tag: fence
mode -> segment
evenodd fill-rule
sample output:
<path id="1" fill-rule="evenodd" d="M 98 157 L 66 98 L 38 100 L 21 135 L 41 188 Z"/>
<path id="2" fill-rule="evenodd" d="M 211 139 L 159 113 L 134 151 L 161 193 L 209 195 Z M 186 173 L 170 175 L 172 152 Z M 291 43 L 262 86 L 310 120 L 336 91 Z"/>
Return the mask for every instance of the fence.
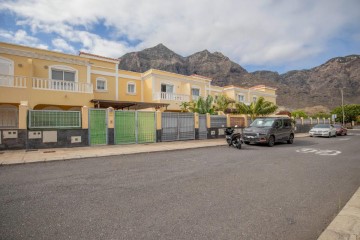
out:
<path id="1" fill-rule="evenodd" d="M 64 129 L 81 128 L 81 111 L 70 111 L 48 110 L 29 110 L 28 127 L 31 129 L 41 128 L 52 129 Z"/>
<path id="2" fill-rule="evenodd" d="M 17 108 L 0 108 L 0 128 L 5 129 L 13 128 L 17 128 L 18 126 L 18 112 Z"/>
<path id="3" fill-rule="evenodd" d="M 210 127 L 213 128 L 222 128 L 227 126 L 227 116 L 215 115 L 211 115 L 210 118 Z"/>

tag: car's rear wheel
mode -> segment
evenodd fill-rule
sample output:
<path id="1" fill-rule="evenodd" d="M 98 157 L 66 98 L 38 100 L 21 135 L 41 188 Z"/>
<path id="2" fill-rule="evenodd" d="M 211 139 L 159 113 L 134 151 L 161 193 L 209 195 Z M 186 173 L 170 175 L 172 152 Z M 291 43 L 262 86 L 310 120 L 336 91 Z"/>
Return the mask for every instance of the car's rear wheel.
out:
<path id="1" fill-rule="evenodd" d="M 293 144 L 294 140 L 294 135 L 292 134 L 290 134 L 289 139 L 287 141 L 288 144 Z"/>
<path id="2" fill-rule="evenodd" d="M 274 136 L 270 136 L 268 142 L 268 144 L 266 144 L 270 147 L 273 147 L 275 143 L 275 139 Z"/>

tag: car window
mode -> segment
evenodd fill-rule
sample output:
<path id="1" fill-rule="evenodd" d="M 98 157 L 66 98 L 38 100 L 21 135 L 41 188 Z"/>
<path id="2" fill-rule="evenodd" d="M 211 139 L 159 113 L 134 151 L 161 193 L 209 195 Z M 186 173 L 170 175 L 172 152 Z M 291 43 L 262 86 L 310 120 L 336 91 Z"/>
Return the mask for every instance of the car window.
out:
<path id="1" fill-rule="evenodd" d="M 270 119 L 262 118 L 260 119 L 256 119 L 252 124 L 251 122 L 250 126 L 255 127 L 271 127 L 273 125 L 274 121 L 274 119 Z"/>
<path id="2" fill-rule="evenodd" d="M 284 127 L 288 128 L 291 127 L 291 120 L 289 119 L 284 119 Z"/>
<path id="3" fill-rule="evenodd" d="M 283 121 L 280 119 L 279 119 L 275 121 L 275 125 L 274 126 L 279 128 L 283 126 Z"/>

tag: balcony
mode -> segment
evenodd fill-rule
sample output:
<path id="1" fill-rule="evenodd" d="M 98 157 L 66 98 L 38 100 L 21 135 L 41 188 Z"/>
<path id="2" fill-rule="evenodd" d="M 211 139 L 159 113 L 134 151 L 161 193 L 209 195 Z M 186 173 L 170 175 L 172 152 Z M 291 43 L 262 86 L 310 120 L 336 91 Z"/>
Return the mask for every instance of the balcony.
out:
<path id="1" fill-rule="evenodd" d="M 153 94 L 153 100 L 164 100 L 171 101 L 188 102 L 190 98 L 190 96 L 189 95 L 181 94 L 170 93 L 164 92 L 157 92 Z"/>
<path id="2" fill-rule="evenodd" d="M 35 89 L 45 90 L 62 91 L 70 92 L 85 93 L 93 93 L 93 88 L 92 83 L 77 82 L 71 81 L 56 80 L 48 79 L 36 78 L 32 78 L 32 88 Z"/>
<path id="3" fill-rule="evenodd" d="M 26 88 L 27 86 L 27 77 L 22 76 L 6 75 L 0 74 L 0 87 L 7 87 L 22 88 Z"/>

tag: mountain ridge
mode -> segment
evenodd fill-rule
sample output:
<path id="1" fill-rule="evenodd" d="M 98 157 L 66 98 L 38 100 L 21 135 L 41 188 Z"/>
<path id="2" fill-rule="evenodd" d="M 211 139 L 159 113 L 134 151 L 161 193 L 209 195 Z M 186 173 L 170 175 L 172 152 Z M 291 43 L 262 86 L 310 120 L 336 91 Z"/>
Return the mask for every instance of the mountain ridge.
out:
<path id="1" fill-rule="evenodd" d="M 206 49 L 184 57 L 167 48 L 164 44 L 160 43 L 154 47 L 145 49 L 141 51 L 128 53 L 120 57 L 119 69 L 140 72 L 144 72 L 151 68 L 187 75 L 197 74 L 212 78 L 212 84 L 217 86 L 234 85 L 249 87 L 260 84 L 264 84 L 271 87 L 276 87 L 278 96 L 277 101 L 278 105 L 293 109 L 302 108 L 320 105 L 331 109 L 341 104 L 340 88 L 345 87 L 344 95 L 345 103 L 360 103 L 360 55 L 353 54 L 348 56 L 332 58 L 320 65 L 309 69 L 297 70 L 293 70 L 280 74 L 274 71 L 264 70 L 249 72 L 244 68 L 220 52 L 216 52 L 212 53 Z"/>

